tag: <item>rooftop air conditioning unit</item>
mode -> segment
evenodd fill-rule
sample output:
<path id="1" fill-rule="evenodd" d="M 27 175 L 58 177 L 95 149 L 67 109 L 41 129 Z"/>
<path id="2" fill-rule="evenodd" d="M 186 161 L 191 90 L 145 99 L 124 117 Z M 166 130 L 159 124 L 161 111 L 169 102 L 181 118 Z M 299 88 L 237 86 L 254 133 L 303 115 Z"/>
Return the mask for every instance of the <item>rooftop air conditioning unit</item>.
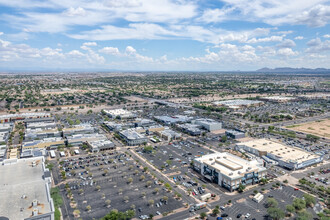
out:
<path id="1" fill-rule="evenodd" d="M 232 176 L 233 175 L 232 171 L 230 174 L 229 172 L 229 176 Z"/>
<path id="2" fill-rule="evenodd" d="M 38 214 L 38 209 L 36 207 L 34 210 L 33 208 L 32 215 L 33 216 L 37 216 Z"/>
<path id="3" fill-rule="evenodd" d="M 34 199 L 36 200 L 33 200 L 32 205 L 34 207 L 36 207 L 38 204 L 38 200 Z"/>

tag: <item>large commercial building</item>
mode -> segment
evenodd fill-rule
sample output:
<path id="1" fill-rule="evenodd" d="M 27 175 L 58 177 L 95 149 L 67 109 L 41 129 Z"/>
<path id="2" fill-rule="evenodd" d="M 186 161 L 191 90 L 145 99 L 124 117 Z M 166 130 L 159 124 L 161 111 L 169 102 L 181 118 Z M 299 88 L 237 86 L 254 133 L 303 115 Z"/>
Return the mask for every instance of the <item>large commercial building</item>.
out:
<path id="1" fill-rule="evenodd" d="M 263 104 L 265 104 L 261 101 L 254 100 L 240 99 L 233 99 L 235 100 L 218 101 L 214 102 L 214 105 L 219 106 L 225 106 L 231 109 L 237 109 L 249 107 L 254 106 L 259 106 Z"/>
<path id="2" fill-rule="evenodd" d="M 24 142 L 22 145 L 22 151 L 30 149 L 49 149 L 56 148 L 61 145 L 63 145 L 65 144 L 64 139 L 63 139 L 60 137 L 55 137 L 51 138 L 45 138 L 41 140 L 36 140 Z"/>
<path id="3" fill-rule="evenodd" d="M 183 115 L 177 115 L 173 116 L 155 116 L 154 118 L 158 121 L 164 124 L 168 125 L 172 125 L 172 124 L 188 122 L 192 120 L 194 118 L 192 117 L 191 117 Z"/>
<path id="4" fill-rule="evenodd" d="M 195 124 L 202 126 L 203 128 L 211 132 L 212 131 L 214 131 L 222 129 L 222 123 L 220 122 L 218 122 L 212 119 L 197 119 L 196 121 L 195 119 Z"/>
<path id="5" fill-rule="evenodd" d="M 31 123 L 26 123 L 26 128 L 29 129 L 45 129 L 43 130 L 50 129 L 55 129 L 57 126 L 55 122 L 35 122 Z"/>
<path id="6" fill-rule="evenodd" d="M 102 151 L 110 150 L 114 150 L 115 148 L 115 147 L 114 143 L 109 140 L 98 140 L 94 141 L 88 141 L 86 142 L 89 147 L 90 147 L 91 151 L 95 153 L 96 151 L 96 153 Z"/>
<path id="7" fill-rule="evenodd" d="M 32 119 L 41 118 L 46 118 L 51 117 L 51 114 L 49 113 L 19 113 L 21 114 L 16 114 L 0 115 L 0 123 L 5 123 L 18 120 Z"/>
<path id="8" fill-rule="evenodd" d="M 170 129 L 167 126 L 165 130 L 154 132 L 162 138 L 168 141 L 173 140 L 175 140 L 181 138 L 182 135 L 179 133 Z"/>
<path id="9" fill-rule="evenodd" d="M 89 141 L 107 140 L 106 136 L 102 134 L 94 133 L 92 134 L 78 134 L 66 137 L 67 144 L 69 144 L 75 146 L 80 145 Z"/>
<path id="10" fill-rule="evenodd" d="M 5 219 L 16 220 L 54 220 L 54 208 L 53 201 L 50 195 L 51 178 L 49 170 L 45 168 L 44 159 L 42 156 L 37 158 L 4 160 L 0 166 L 0 196 L 1 200 L 0 205 L 0 216 Z"/>
<path id="11" fill-rule="evenodd" d="M 189 134 L 193 136 L 197 136 L 201 135 L 202 131 L 200 128 L 202 126 L 195 124 L 185 123 L 187 124 L 178 124 L 177 127 L 184 132 Z"/>
<path id="12" fill-rule="evenodd" d="M 123 129 L 134 128 L 135 126 L 135 124 L 133 123 L 127 122 L 129 123 L 117 123 L 113 121 L 109 121 L 111 122 L 104 122 L 104 125 L 111 131 L 119 131 Z"/>
<path id="13" fill-rule="evenodd" d="M 232 191 L 238 188 L 240 184 L 245 185 L 254 184 L 258 183 L 261 179 L 265 177 L 266 173 L 266 168 L 262 166 L 262 162 L 256 160 L 248 161 L 241 158 L 225 152 L 223 153 L 216 153 L 210 154 L 194 159 L 194 169 L 206 178 L 215 183 L 231 191 Z"/>
<path id="14" fill-rule="evenodd" d="M 241 131 L 235 130 L 226 130 L 225 132 L 226 136 L 227 136 L 234 139 L 238 139 L 243 138 L 245 137 L 245 133 Z"/>
<path id="15" fill-rule="evenodd" d="M 259 156 L 259 157 L 266 156 L 271 159 L 277 161 L 279 165 L 288 169 L 293 169 L 291 170 L 300 169 L 320 162 L 323 160 L 323 156 L 316 155 L 316 154 L 305 151 L 299 148 L 288 146 L 272 141 L 264 139 L 259 139 L 250 141 L 236 144 L 236 149 L 243 149 L 248 152 L 253 154 Z"/>
<path id="16" fill-rule="evenodd" d="M 36 129 L 31 129 L 29 128 L 25 130 L 25 139 L 26 141 L 29 140 L 41 139 L 55 137 L 61 137 L 61 133 L 57 128 L 53 129 L 47 129 L 45 130 L 40 128 Z"/>
<path id="17" fill-rule="evenodd" d="M 147 143 L 148 139 L 142 134 L 140 134 L 136 131 L 133 129 L 127 129 L 129 130 L 124 130 L 119 132 L 119 135 L 124 139 L 127 144 L 127 145 L 132 146 L 139 145 L 145 143 Z"/>
<path id="18" fill-rule="evenodd" d="M 125 119 L 134 118 L 136 117 L 136 115 L 129 111 L 124 109 L 113 109 L 111 110 L 103 110 L 104 113 L 110 117 L 113 118 Z"/>
<path id="19" fill-rule="evenodd" d="M 63 136 L 66 136 L 78 134 L 87 134 L 94 133 L 94 127 L 90 124 L 79 124 L 81 125 L 76 125 L 72 127 L 67 128 L 63 128 L 62 133 L 63 131 Z"/>

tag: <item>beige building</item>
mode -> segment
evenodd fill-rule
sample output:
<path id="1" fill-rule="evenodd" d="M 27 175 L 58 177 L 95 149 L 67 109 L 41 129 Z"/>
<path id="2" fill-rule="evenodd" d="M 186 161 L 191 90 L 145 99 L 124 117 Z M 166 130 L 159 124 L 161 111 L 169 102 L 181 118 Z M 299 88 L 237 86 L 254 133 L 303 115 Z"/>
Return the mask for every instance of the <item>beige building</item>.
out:
<path id="1" fill-rule="evenodd" d="M 265 177 L 266 173 L 266 168 L 262 166 L 263 163 L 256 160 L 249 161 L 236 156 L 229 153 L 223 152 L 225 153 L 216 153 L 205 155 L 201 157 L 194 159 L 194 169 L 201 174 L 206 178 L 215 183 L 231 191 L 232 191 L 238 188 L 240 184 L 245 185 L 254 184 L 258 183 L 261 179 Z"/>
<path id="2" fill-rule="evenodd" d="M 258 156 L 266 156 L 278 162 L 279 165 L 289 169 L 298 169 L 318 163 L 322 161 L 323 157 L 296 147 L 287 146 L 277 142 L 272 141 L 265 139 L 256 139 L 251 141 L 239 143 L 236 145 L 236 149 L 242 149 L 248 152 Z"/>

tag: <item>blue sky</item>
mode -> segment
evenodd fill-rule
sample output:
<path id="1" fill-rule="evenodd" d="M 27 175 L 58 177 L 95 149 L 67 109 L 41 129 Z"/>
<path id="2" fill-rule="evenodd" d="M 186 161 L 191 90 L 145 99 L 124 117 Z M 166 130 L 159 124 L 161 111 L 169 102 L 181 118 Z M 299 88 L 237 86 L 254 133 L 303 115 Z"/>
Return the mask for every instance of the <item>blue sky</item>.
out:
<path id="1" fill-rule="evenodd" d="M 264 67 L 283 67 L 330 68 L 330 1 L 325 0 L 199 0 L 84 0 L 0 0 L 0 70 L 116 70 L 147 71 L 205 71 L 254 70 Z"/>

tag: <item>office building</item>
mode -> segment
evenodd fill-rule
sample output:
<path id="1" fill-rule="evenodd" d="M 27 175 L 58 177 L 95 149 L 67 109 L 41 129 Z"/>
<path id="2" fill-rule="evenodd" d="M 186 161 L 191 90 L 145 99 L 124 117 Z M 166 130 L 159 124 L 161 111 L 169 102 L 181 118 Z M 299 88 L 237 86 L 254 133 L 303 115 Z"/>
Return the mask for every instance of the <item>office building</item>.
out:
<path id="1" fill-rule="evenodd" d="M 195 124 L 200 125 L 205 129 L 208 131 L 213 131 L 222 129 L 222 123 L 220 122 L 218 122 L 212 119 L 196 119 L 195 122 Z"/>
<path id="2" fill-rule="evenodd" d="M 140 145 L 146 143 L 147 143 L 148 139 L 142 134 L 139 133 L 133 129 L 127 129 L 129 130 L 124 130 L 119 132 L 119 135 L 123 138 L 127 145 L 131 146 Z"/>
<path id="3" fill-rule="evenodd" d="M 64 145 L 65 143 L 63 138 L 59 137 L 54 137 L 50 138 L 46 138 L 39 140 L 27 141 L 22 144 L 22 151 L 29 149 L 51 149 L 56 148 L 61 145 Z"/>
<path id="4" fill-rule="evenodd" d="M 174 140 L 181 138 L 182 135 L 179 133 L 170 129 L 168 127 L 166 128 L 165 129 L 161 131 L 157 131 L 156 134 L 165 140 L 169 141 Z"/>
<path id="5" fill-rule="evenodd" d="M 254 100 L 242 99 L 232 99 L 234 100 L 218 101 L 214 102 L 213 104 L 217 106 L 223 106 L 227 107 L 231 109 L 237 109 L 249 107 L 255 106 L 259 106 L 263 104 L 265 104 L 261 101 Z"/>
<path id="6" fill-rule="evenodd" d="M 266 176 L 266 168 L 262 166 L 262 162 L 255 160 L 249 161 L 225 152 L 223 153 L 216 153 L 205 155 L 201 157 L 194 159 L 194 169 L 210 181 L 215 183 L 231 191 L 238 189 L 240 184 L 245 185 L 255 184 L 259 182 L 263 178 Z"/>
<path id="7" fill-rule="evenodd" d="M 201 135 L 202 131 L 200 128 L 202 127 L 200 125 L 185 123 L 187 124 L 178 124 L 177 127 L 185 133 L 187 133 L 193 136 L 197 136 Z"/>
<path id="8" fill-rule="evenodd" d="M 231 138 L 236 139 L 244 138 L 245 137 L 245 133 L 241 131 L 237 130 L 226 130 L 225 133 L 225 135 Z"/>
<path id="9" fill-rule="evenodd" d="M 63 128 L 62 130 L 64 138 L 66 136 L 68 136 L 78 134 L 89 134 L 94 133 L 95 130 L 93 126 L 89 124 L 79 124 L 81 125 L 76 125 L 72 127 L 67 128 Z"/>
<path id="10" fill-rule="evenodd" d="M 105 140 L 106 139 L 102 140 L 90 141 L 89 140 L 86 142 L 87 144 L 90 148 L 93 153 L 97 153 L 101 151 L 112 150 L 116 149 L 114 143 L 109 140 Z"/>
<path id="11" fill-rule="evenodd" d="M 6 123 L 18 120 L 34 119 L 39 118 L 47 118 L 51 117 L 51 114 L 49 113 L 19 113 L 17 114 L 12 114 L 4 115 L 0 115 L 0 123 Z"/>

